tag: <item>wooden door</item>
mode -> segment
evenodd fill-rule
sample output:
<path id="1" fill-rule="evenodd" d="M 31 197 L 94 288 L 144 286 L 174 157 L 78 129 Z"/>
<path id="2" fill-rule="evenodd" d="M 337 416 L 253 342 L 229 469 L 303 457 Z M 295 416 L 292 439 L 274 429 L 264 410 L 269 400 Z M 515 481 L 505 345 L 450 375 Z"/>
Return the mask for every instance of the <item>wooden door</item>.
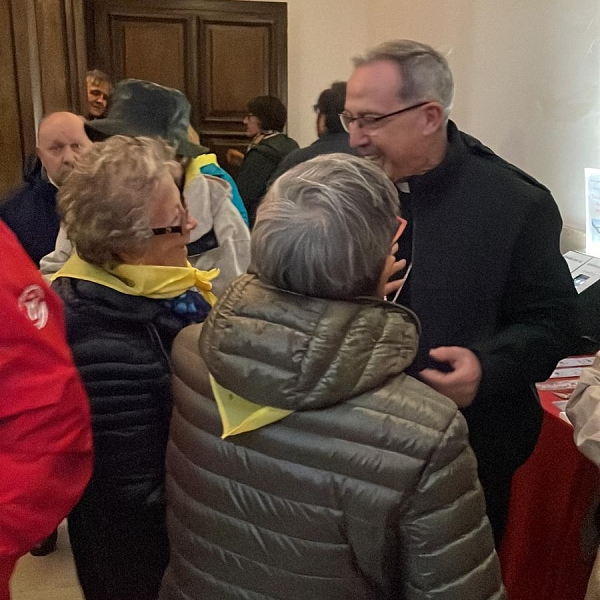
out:
<path id="1" fill-rule="evenodd" d="M 225 152 L 228 147 L 245 148 L 248 142 L 242 124 L 248 100 L 259 95 L 275 95 L 287 104 L 287 4 L 271 2 L 244 2 L 229 0 L 94 0 L 88 4 L 89 39 L 95 42 L 89 46 L 89 62 L 112 74 L 115 80 L 129 77 L 149 80 L 184 91 L 192 106 L 192 123 L 198 132 L 203 143 L 216 153 L 221 165 L 231 171 L 236 170 L 226 162 Z"/>

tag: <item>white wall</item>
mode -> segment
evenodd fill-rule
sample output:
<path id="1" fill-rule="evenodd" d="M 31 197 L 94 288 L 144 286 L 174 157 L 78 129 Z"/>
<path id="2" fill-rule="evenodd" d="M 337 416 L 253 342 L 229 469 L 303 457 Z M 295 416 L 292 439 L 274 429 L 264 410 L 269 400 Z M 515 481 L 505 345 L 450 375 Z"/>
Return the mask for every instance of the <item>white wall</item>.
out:
<path id="1" fill-rule="evenodd" d="M 457 89 L 453 118 L 462 129 L 476 136 L 500 155 L 531 174 L 552 190 L 566 224 L 583 229 L 585 221 L 583 168 L 587 166 L 600 167 L 600 1 L 592 0 L 288 0 L 288 84 L 289 132 L 303 146 L 315 139 L 312 106 L 321 90 L 337 79 L 347 79 L 351 71 L 351 57 L 382 41 L 404 37 L 426 42 L 448 53 Z"/>
<path id="2" fill-rule="evenodd" d="M 351 72 L 351 57 L 363 50 L 368 42 L 368 2 L 364 0 L 288 0 L 288 133 L 302 146 L 307 145 L 316 139 L 315 118 L 312 108 L 322 90 L 326 88 L 334 81 L 347 79 Z"/>
<path id="3" fill-rule="evenodd" d="M 449 60 L 455 76 L 457 91 L 453 116 L 460 128 L 478 137 L 499 154 L 539 179 L 552 190 L 566 224 L 584 229 L 585 218 L 583 169 L 587 166 L 600 167 L 600 47 L 600 3 L 595 0 L 402 0 L 370 0 L 369 46 L 393 38 L 410 38 L 425 42 L 450 53 Z"/>

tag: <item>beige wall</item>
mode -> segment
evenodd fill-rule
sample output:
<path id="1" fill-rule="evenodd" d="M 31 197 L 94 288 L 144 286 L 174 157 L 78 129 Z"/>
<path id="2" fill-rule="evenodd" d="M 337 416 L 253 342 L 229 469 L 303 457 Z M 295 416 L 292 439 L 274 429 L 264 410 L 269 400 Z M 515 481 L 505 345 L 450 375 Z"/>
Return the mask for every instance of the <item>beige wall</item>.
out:
<path id="1" fill-rule="evenodd" d="M 600 47 L 600 3 L 594 0 L 450 0 L 372 0 L 369 42 L 373 44 L 396 36 L 422 40 L 450 53 L 449 59 L 456 79 L 457 91 L 453 116 L 460 127 L 478 137 L 499 154 L 530 173 L 551 189 L 557 201 L 566 224 L 583 229 L 585 220 L 583 168 L 587 166 L 600 167 Z"/>
<path id="2" fill-rule="evenodd" d="M 368 43 L 368 32 L 367 23 L 369 2 L 365 0 L 288 0 L 288 132 L 303 147 L 316 139 L 315 118 L 312 108 L 320 92 L 334 81 L 347 79 L 351 72 L 351 57 L 361 51 Z"/>
<path id="3" fill-rule="evenodd" d="M 311 108 L 319 92 L 336 79 L 346 79 L 351 71 L 351 57 L 368 47 L 386 39 L 405 37 L 424 41 L 448 53 L 457 88 L 453 117 L 461 128 L 477 137 L 501 155 L 537 178 L 551 189 L 559 205 L 566 224 L 583 229 L 585 219 L 583 169 L 587 166 L 600 167 L 600 3 L 596 0 L 373 0 L 288 0 L 288 23 L 289 131 L 303 146 L 314 139 L 314 118 Z"/>

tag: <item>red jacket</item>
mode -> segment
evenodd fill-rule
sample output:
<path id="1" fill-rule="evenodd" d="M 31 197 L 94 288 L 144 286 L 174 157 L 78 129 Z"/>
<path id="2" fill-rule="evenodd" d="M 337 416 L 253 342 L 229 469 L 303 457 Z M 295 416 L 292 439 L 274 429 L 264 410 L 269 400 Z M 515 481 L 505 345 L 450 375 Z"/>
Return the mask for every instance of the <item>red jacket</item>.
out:
<path id="1" fill-rule="evenodd" d="M 59 298 L 47 286 L 9 229 L 0 220 L 0 389 L 0 600 L 9 599 L 8 582 L 16 560 L 52 532 L 79 499 L 91 475 L 93 458 L 91 429 L 88 401 L 66 342 L 62 306 Z"/>

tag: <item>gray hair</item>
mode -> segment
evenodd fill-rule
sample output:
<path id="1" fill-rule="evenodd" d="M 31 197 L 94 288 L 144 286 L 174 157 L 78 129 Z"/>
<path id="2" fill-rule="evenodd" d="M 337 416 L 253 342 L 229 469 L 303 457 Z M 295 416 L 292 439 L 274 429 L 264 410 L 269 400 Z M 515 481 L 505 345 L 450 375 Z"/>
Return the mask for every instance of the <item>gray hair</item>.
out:
<path id="1" fill-rule="evenodd" d="M 401 88 L 398 92 L 398 98 L 406 102 L 416 102 L 428 100 L 438 101 L 444 107 L 444 115 L 446 122 L 453 104 L 454 92 L 454 81 L 447 60 L 443 55 L 428 45 L 410 40 L 396 40 L 384 43 L 366 52 L 364 56 L 355 58 L 353 62 L 355 67 L 359 67 L 381 61 L 389 61 L 395 64 L 400 71 L 402 82 Z"/>
<path id="2" fill-rule="evenodd" d="M 396 188 L 380 168 L 364 159 L 346 154 L 336 153 L 318 156 L 291 169 L 274 182 L 259 207 L 251 241 L 252 263 L 249 270 L 266 283 L 288 291 L 316 297 L 343 299 L 375 294 L 386 258 L 390 254 L 391 242 L 398 225 L 399 200 Z"/>
<path id="3" fill-rule="evenodd" d="M 163 141 L 144 137 L 134 138 L 116 135 L 103 142 L 95 143 L 87 154 L 81 158 L 58 191 L 57 202 L 67 236 L 74 245 L 79 256 L 88 262 L 104 267 L 112 267 L 122 262 L 122 254 L 137 255 L 142 254 L 152 234 L 150 220 L 152 195 L 163 176 L 170 173 L 176 181 L 181 172 L 180 166 L 174 159 L 175 151 Z"/>

